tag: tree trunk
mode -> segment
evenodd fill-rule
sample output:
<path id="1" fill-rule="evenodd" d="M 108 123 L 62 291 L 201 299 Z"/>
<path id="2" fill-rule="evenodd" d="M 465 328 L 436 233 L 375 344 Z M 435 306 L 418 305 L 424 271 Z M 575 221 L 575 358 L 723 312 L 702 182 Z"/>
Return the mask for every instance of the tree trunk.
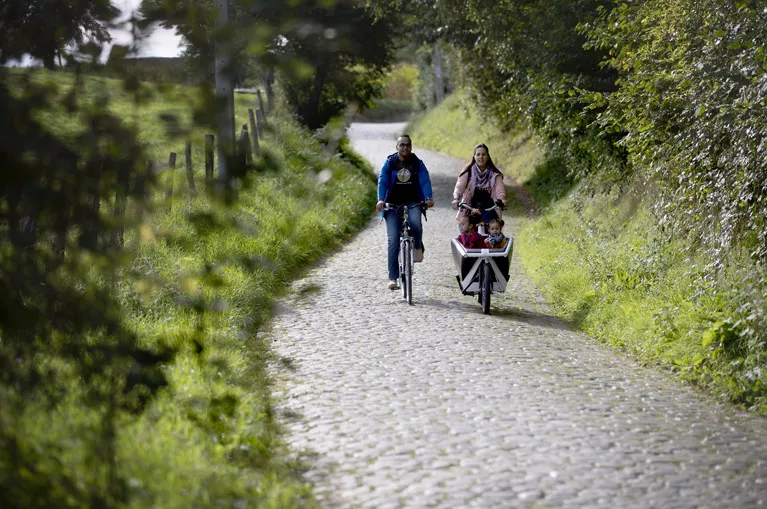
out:
<path id="1" fill-rule="evenodd" d="M 434 84 L 435 88 L 435 105 L 440 104 L 444 98 L 444 83 L 443 79 L 442 56 L 439 46 L 439 42 L 435 42 L 434 50 L 435 64 L 435 80 Z"/>
<path id="2" fill-rule="evenodd" d="M 317 69 L 314 81 L 307 105 L 305 119 L 307 126 L 311 129 L 316 129 L 320 127 L 319 116 L 320 101 L 326 75 L 325 66 L 320 64 Z"/>
<path id="3" fill-rule="evenodd" d="M 217 104 L 217 130 L 218 142 L 217 159 L 219 172 L 218 177 L 219 181 L 224 182 L 228 181 L 227 159 L 235 154 L 234 145 L 235 136 L 234 113 L 234 103 L 230 64 L 230 44 L 225 33 L 228 24 L 229 0 L 216 0 L 215 41 L 215 76 Z"/>
<path id="4" fill-rule="evenodd" d="M 86 180 L 84 201 L 82 209 L 82 230 L 79 239 L 79 246 L 86 249 L 95 250 L 98 248 L 98 239 L 101 228 L 99 215 L 100 211 L 100 196 L 99 192 L 101 175 L 103 168 L 103 161 L 100 159 L 90 161 L 85 176 Z"/>

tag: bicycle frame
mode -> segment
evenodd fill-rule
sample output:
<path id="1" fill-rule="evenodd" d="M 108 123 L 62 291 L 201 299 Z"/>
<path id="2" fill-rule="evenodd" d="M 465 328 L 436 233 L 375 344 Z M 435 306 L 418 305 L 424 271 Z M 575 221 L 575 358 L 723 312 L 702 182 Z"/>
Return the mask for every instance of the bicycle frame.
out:
<path id="1" fill-rule="evenodd" d="M 394 211 L 401 218 L 400 235 L 400 244 L 398 260 L 400 275 L 401 286 L 403 293 L 403 297 L 407 300 L 409 304 L 412 304 L 412 289 L 414 266 L 414 260 L 413 256 L 414 246 L 414 237 L 412 236 L 409 218 L 409 207 L 407 204 L 401 205 L 397 205 L 386 203 L 384 210 L 389 211 Z"/>
<path id="2" fill-rule="evenodd" d="M 412 276 L 414 269 L 413 253 L 414 247 L 414 238 L 412 237 L 407 208 L 405 205 L 404 210 L 401 214 L 403 218 L 400 233 L 400 252 L 399 256 L 400 278 L 402 283 L 403 297 L 407 299 L 409 304 L 412 304 Z"/>

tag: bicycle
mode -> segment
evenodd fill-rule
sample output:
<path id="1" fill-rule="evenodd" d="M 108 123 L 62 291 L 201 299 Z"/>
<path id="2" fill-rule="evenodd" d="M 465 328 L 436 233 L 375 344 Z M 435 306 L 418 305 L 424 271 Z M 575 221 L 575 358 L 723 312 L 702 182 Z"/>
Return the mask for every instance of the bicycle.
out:
<path id="1" fill-rule="evenodd" d="M 454 238 L 451 243 L 455 266 L 459 274 L 456 278 L 463 295 L 476 295 L 478 300 L 482 307 L 483 314 L 490 314 L 491 293 L 496 292 L 504 292 L 509 278 L 509 267 L 513 246 L 513 239 L 510 237 L 504 249 L 467 249 Z M 497 209 L 502 209 L 501 205 L 497 204 L 483 211 L 487 212 Z M 459 208 L 469 210 L 473 209 L 465 203 L 460 203 Z M 479 233 L 485 235 L 484 228 Z"/>
<path id="2" fill-rule="evenodd" d="M 384 211 L 389 211 L 394 210 L 396 214 L 402 218 L 402 222 L 400 228 L 400 245 L 398 258 L 400 277 L 403 294 L 403 298 L 407 300 L 408 304 L 412 305 L 413 296 L 412 291 L 414 264 L 414 258 L 413 256 L 415 239 L 412 235 L 408 211 L 410 207 L 407 204 L 399 205 L 384 203 Z M 421 213 L 425 215 L 425 204 L 422 203 L 418 205 L 421 209 Z"/>

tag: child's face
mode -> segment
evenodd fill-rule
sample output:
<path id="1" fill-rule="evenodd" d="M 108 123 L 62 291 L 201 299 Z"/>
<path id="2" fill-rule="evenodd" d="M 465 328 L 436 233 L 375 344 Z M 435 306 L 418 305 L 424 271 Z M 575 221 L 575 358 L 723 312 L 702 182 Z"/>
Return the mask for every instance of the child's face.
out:
<path id="1" fill-rule="evenodd" d="M 460 219 L 460 223 L 461 232 L 465 234 L 470 234 L 473 230 L 473 225 L 470 223 L 469 218 L 464 216 Z"/>
<path id="2" fill-rule="evenodd" d="M 496 221 L 492 221 L 488 226 L 488 232 L 492 235 L 497 235 L 501 233 L 502 232 L 502 228 L 499 222 Z"/>

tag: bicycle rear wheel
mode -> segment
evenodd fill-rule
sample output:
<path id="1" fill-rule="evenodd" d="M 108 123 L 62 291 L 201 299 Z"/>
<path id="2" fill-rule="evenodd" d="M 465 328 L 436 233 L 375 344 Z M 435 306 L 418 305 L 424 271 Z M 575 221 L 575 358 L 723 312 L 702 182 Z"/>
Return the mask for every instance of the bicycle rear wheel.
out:
<path id="1" fill-rule="evenodd" d="M 491 288 L 492 283 L 491 280 L 491 268 L 489 262 L 485 261 L 482 266 L 481 270 L 480 293 L 483 314 L 489 314 L 490 310 Z"/>

